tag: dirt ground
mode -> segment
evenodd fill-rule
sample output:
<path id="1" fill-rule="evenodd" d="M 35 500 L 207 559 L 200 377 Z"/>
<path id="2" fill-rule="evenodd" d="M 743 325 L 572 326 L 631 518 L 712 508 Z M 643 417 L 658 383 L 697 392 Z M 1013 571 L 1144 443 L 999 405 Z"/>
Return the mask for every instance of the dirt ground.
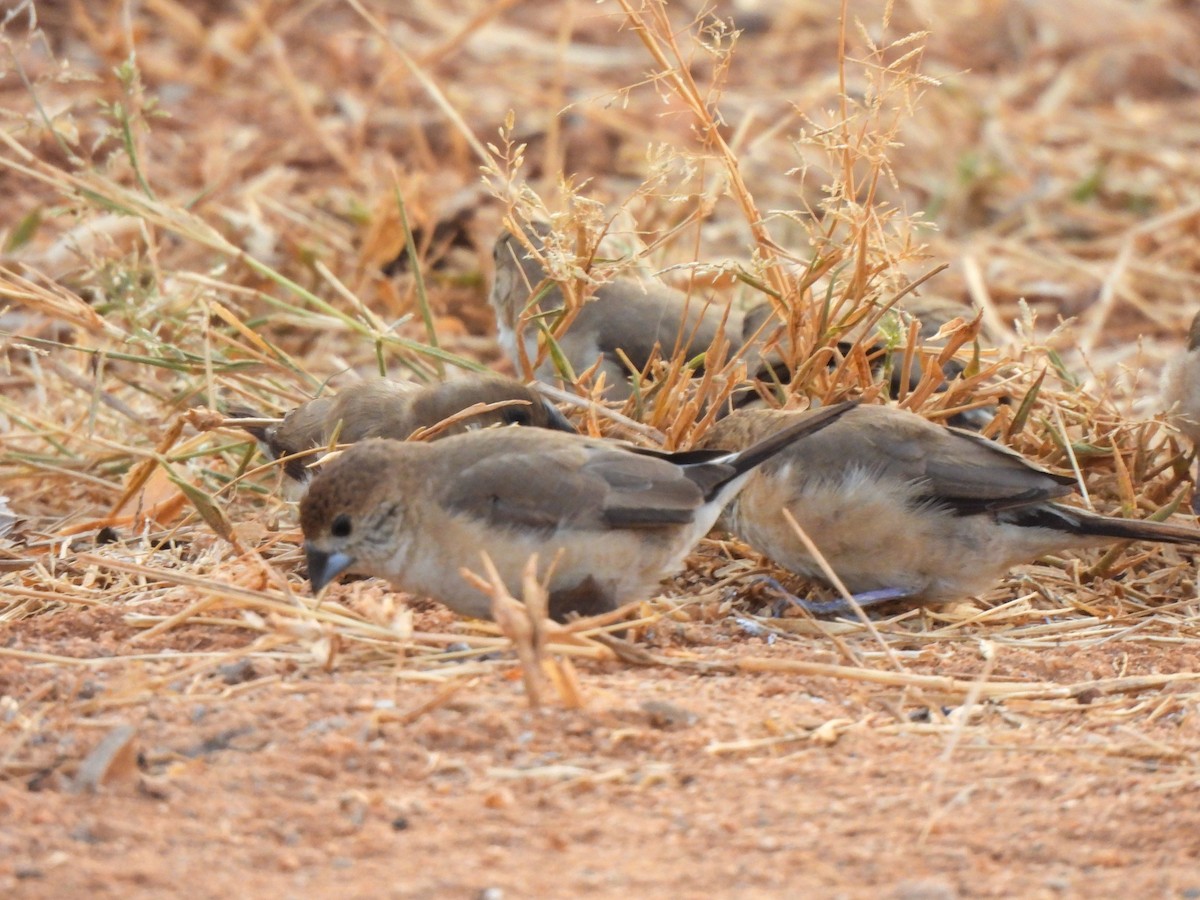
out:
<path id="1" fill-rule="evenodd" d="M 551 637 L 536 710 L 509 641 L 426 600 L 391 596 L 374 580 L 338 584 L 309 612 L 292 507 L 275 497 L 273 474 L 207 503 L 186 494 L 202 518 L 167 511 L 169 481 L 146 481 L 138 505 L 161 510 L 144 534 L 131 525 L 117 501 L 185 407 L 238 387 L 285 408 L 346 367 L 369 371 L 378 347 L 347 324 L 355 311 L 321 266 L 387 321 L 414 313 L 392 212 L 399 184 L 417 228 L 446 237 L 426 258 L 442 347 L 490 364 L 499 359 L 485 299 L 489 251 L 503 208 L 479 186 L 479 163 L 462 128 L 493 143 L 512 109 L 530 180 L 552 194 L 559 169 L 591 181 L 587 193 L 662 229 L 678 201 L 666 187 L 638 195 L 657 141 L 688 145 L 698 133 L 616 4 L 487 2 L 376 4 L 381 33 L 351 3 L 38 3 L 35 31 L 23 6 L 4 23 L 3 158 L 0 487 L 17 520 L 10 532 L 0 506 L 0 894 L 11 897 L 313 896 L 426 898 L 1129 897 L 1200 898 L 1200 603 L 1191 553 L 1128 548 L 1097 578 L 1099 553 L 1045 561 L 1015 573 L 988 595 L 938 610 L 900 611 L 864 626 L 761 616 L 768 601 L 743 576 L 761 560 L 714 540 L 622 640 Z M 900 3 L 885 26 L 883 4 L 852 3 L 850 94 L 873 96 L 864 39 L 926 30 L 923 95 L 905 115 L 875 199 L 934 220 L 924 267 L 951 262 L 937 289 L 1011 321 L 1031 309 L 1043 317 L 1033 344 L 1067 359 L 1114 425 L 1106 456 L 1085 412 L 1071 419 L 1096 506 L 1150 514 L 1182 484 L 1177 441 L 1149 427 L 1158 369 L 1182 344 L 1198 290 L 1200 14 L 1182 1 Z M 745 179 L 765 211 L 817 204 L 829 172 L 790 138 L 838 98 L 838 3 L 716 3 L 745 29 L 717 97 Z M 280 285 L 181 218 L 107 215 L 112 203 L 40 165 L 136 186 L 145 176 L 158 202 L 208 222 L 226 240 L 349 313 L 309 318 L 264 303 Z M 231 434 L 184 432 L 169 469 L 214 495 L 247 451 Z M 705 84 L 722 74 L 719 34 L 688 29 L 690 3 L 671 4 L 691 72 Z M 725 193 L 704 239 L 724 253 L 748 240 Z M 18 276 L 68 288 L 81 304 L 18 293 Z M 133 46 L 142 83 L 132 88 L 117 72 Z M 115 102 L 137 111 L 125 151 Z M 395 329 L 406 340 L 424 338 L 416 315 Z M 783 217 L 776 237 L 803 242 Z M 1131 471 L 1150 474 L 1126 496 Z M 720 168 L 705 155 L 701 181 Z M 1071 472 L 1065 455 L 1042 460 Z"/>
<path id="2" fill-rule="evenodd" d="M 796 895 L 917 898 L 969 896 L 1197 896 L 1200 892 L 1200 813 L 1197 808 L 1195 684 L 1184 682 L 1131 696 L 965 704 L 937 692 L 787 674 L 700 673 L 581 662 L 584 708 L 529 711 L 511 661 L 483 663 L 424 682 L 402 666 L 338 667 L 328 674 L 256 654 L 246 665 L 222 663 L 221 653 L 244 642 L 235 634 L 188 625 L 141 649 L 153 658 L 136 669 L 102 660 L 125 652 L 132 634 L 116 610 L 62 613 L 6 629 L 8 647 L 101 661 L 72 671 L 6 659 L 2 673 L 8 728 L 21 723 L 23 768 L 3 784 L 4 844 L 0 881 L 7 896 L 311 895 L 425 897 L 543 896 L 756 897 Z M 1170 644 L 1112 642 L 1090 647 L 997 648 L 991 680 L 1075 682 L 1194 669 L 1198 660 Z M 725 622 L 656 628 L 648 643 L 664 652 L 718 662 L 748 657 L 838 662 L 826 640 L 785 635 L 771 644 Z M 982 667 L 977 634 L 906 650 L 905 671 L 973 678 Z M 106 733 L 131 724 L 137 761 L 95 791 L 78 787 L 78 763 Z M 172 650 L 188 656 L 187 666 L 162 658 Z"/>

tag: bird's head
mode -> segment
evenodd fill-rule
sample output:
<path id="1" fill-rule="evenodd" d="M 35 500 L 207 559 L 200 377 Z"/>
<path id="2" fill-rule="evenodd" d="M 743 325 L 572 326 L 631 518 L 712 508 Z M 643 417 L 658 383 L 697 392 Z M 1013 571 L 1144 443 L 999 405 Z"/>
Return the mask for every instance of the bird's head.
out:
<path id="1" fill-rule="evenodd" d="M 361 443 L 346 450 L 322 469 L 301 501 L 300 518 L 309 577 L 315 594 L 343 572 L 352 571 L 364 574 L 383 574 L 389 563 L 403 548 L 399 545 L 405 533 L 404 520 L 409 508 L 409 489 L 404 480 L 406 454 L 422 452 L 430 446 L 375 438 Z"/>

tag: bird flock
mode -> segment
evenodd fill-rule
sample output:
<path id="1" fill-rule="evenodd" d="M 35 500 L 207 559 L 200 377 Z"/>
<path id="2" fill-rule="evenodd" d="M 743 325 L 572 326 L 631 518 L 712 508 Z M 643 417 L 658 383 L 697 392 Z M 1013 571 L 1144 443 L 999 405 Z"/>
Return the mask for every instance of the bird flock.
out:
<path id="1" fill-rule="evenodd" d="M 599 614 L 648 598 L 662 580 L 680 570 L 693 547 L 714 527 L 732 533 L 788 571 L 828 583 L 831 571 L 860 606 L 883 602 L 935 603 L 972 596 L 993 585 L 1009 568 L 1054 551 L 1131 540 L 1200 546 L 1200 528 L 1105 516 L 1059 502 L 1076 483 L 967 428 L 943 426 L 896 407 L 849 402 L 801 410 L 765 408 L 757 391 L 738 393 L 693 450 L 670 453 L 580 434 L 538 389 L 498 375 L 472 375 L 423 388 L 377 379 L 307 402 L 273 425 L 246 424 L 268 457 L 281 460 L 287 481 L 298 494 L 309 579 L 316 593 L 344 572 L 385 577 L 395 589 L 437 600 L 464 616 L 491 617 L 490 595 L 468 572 L 480 572 L 484 553 L 506 591 L 520 598 L 531 558 L 549 595 L 549 614 L 558 621 Z M 515 367 L 547 383 L 587 372 L 609 401 L 627 399 L 636 376 L 656 355 L 693 360 L 715 346 L 742 355 L 752 375 L 780 365 L 759 352 L 762 314 L 702 303 L 668 286 L 621 277 L 603 284 L 578 308 L 557 340 L 557 359 L 538 363 L 537 320 L 562 313 L 567 302 L 538 259 L 550 231 L 542 225 L 498 238 L 491 299 L 501 346 Z M 1200 440 L 1200 314 L 1186 348 L 1165 370 L 1162 393 L 1173 421 L 1187 437 Z M 324 449 L 349 444 L 333 461 L 319 462 Z M 788 595 L 788 599 L 814 610 L 825 608 Z M 255 417 L 250 410 L 233 409 L 232 416 Z"/>

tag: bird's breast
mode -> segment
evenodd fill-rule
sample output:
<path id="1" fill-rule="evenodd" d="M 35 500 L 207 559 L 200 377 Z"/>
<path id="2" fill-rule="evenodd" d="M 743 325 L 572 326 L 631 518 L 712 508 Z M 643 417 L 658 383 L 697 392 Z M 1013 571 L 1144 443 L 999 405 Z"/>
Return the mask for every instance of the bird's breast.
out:
<path id="1" fill-rule="evenodd" d="M 521 358 L 519 351 L 522 343 L 514 327 L 508 323 L 497 321 L 497 341 L 503 352 L 514 365 L 519 367 Z M 536 360 L 538 351 L 536 335 L 532 333 L 532 329 L 523 329 L 523 336 L 524 354 L 531 364 Z"/>

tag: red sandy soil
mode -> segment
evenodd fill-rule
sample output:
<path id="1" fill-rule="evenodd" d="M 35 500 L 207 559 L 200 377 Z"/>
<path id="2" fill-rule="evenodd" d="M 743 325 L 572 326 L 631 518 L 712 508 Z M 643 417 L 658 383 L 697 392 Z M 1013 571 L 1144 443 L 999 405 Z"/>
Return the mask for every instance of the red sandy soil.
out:
<path id="1" fill-rule="evenodd" d="M 579 662 L 584 708 L 530 710 L 511 662 L 468 664 L 476 674 L 439 670 L 424 684 L 412 671 L 380 665 L 322 670 L 265 655 L 244 662 L 152 662 L 67 670 L 7 660 L 0 673 L 9 724 L 20 721 L 26 770 L 0 786 L 0 888 L 7 896 L 196 896 L 595 897 L 817 896 L 931 898 L 966 896 L 1200 896 L 1200 812 L 1195 805 L 1200 728 L 1195 693 L 1171 687 L 1144 695 L 944 706 L 935 692 L 788 674 L 709 675 L 613 662 Z M 1196 654 L 1171 645 L 1026 648 L 998 646 L 991 680 L 1044 679 L 1060 682 L 1195 669 Z M 784 636 L 770 644 L 726 622 L 661 624 L 642 643 L 660 651 L 720 661 L 746 656 L 840 662 L 828 639 Z M 32 651 L 97 658 L 120 652 L 133 633 L 114 611 L 62 612 L 3 629 L 3 644 Z M 904 653 L 906 670 L 971 678 L 982 670 L 978 643 L 966 638 Z M 81 789 L 78 764 L 108 731 L 133 725 L 136 764 L 113 767 L 106 784 Z M 241 643 L 210 628 L 185 625 L 140 650 L 211 654 Z M 451 619 L 434 611 L 417 619 L 438 629 Z"/>

